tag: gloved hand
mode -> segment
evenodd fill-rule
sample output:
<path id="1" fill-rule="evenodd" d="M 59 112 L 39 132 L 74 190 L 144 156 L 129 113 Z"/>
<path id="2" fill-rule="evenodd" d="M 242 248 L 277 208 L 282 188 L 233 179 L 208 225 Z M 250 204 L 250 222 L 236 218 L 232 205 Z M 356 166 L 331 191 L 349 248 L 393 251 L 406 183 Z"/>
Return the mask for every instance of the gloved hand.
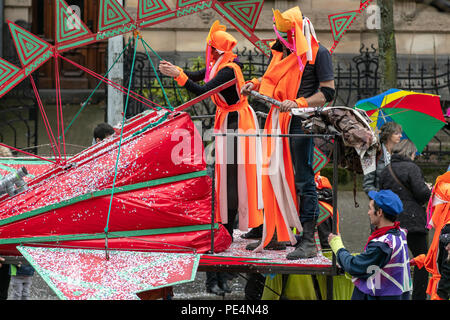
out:
<path id="1" fill-rule="evenodd" d="M 337 235 L 330 233 L 328 237 L 328 241 L 333 252 L 336 254 L 340 249 L 345 248 L 344 246 L 340 235 Z"/>

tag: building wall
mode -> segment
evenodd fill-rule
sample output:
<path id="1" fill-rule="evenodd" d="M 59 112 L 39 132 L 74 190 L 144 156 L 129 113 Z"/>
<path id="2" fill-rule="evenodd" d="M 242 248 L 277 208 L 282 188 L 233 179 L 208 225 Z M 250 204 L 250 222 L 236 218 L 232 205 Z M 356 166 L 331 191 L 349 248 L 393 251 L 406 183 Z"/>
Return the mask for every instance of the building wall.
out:
<path id="1" fill-rule="evenodd" d="M 412 0 L 396 0 L 395 5 L 395 19 L 397 47 L 399 55 L 448 55 L 450 51 L 450 13 L 439 13 L 435 8 L 421 4 L 417 4 Z M 229 31 L 239 40 L 238 47 L 252 47 L 253 45 L 237 32 L 211 8 L 200 13 L 176 19 L 145 29 L 142 33 L 147 42 L 157 51 L 200 52 L 204 49 L 204 40 L 211 24 L 218 19 L 227 26 Z M 272 21 L 272 8 L 285 10 L 298 4 L 304 15 L 308 16 L 314 25 L 319 39 L 327 48 L 331 48 L 333 42 L 328 17 L 331 14 L 359 9 L 360 0 L 334 0 L 330 6 L 330 0 L 266 0 L 257 25 L 255 32 L 262 39 L 273 38 Z M 353 54 L 358 53 L 362 43 L 368 45 L 377 43 L 377 35 L 376 30 L 370 29 L 374 17 L 372 8 L 358 16 L 342 39 L 334 52 L 338 54 Z M 126 9 L 135 17 L 138 0 L 126 0 Z M 165 0 L 171 8 L 176 8 L 176 0 Z"/>
<path id="2" fill-rule="evenodd" d="M 435 8 L 422 4 L 418 4 L 413 0 L 395 0 L 395 19 L 397 50 L 400 55 L 450 55 L 450 14 L 438 12 Z M 145 29 L 142 33 L 147 42 L 157 51 L 166 52 L 174 51 L 178 53 L 187 52 L 201 52 L 204 47 L 204 40 L 213 21 L 217 19 L 228 26 L 229 30 L 239 41 L 239 47 L 252 47 L 253 45 L 237 32 L 211 8 L 200 13 L 179 18 Z M 331 6 L 329 0 L 266 0 L 255 32 L 262 39 L 273 38 L 272 23 L 272 8 L 285 10 L 298 4 L 302 11 L 313 23 L 319 39 L 329 49 L 333 43 L 328 18 L 330 14 L 359 9 L 360 0 L 333 0 Z M 376 30 L 371 30 L 368 26 L 374 17 L 371 11 L 367 10 L 356 19 L 335 50 L 335 54 L 357 54 L 362 43 L 368 45 L 377 43 Z M 4 13 L 5 20 L 15 21 L 20 19 L 31 23 L 32 17 L 31 10 L 32 0 L 5 0 Z M 124 0 L 126 9 L 132 16 L 136 16 L 138 0 Z M 172 8 L 176 8 L 176 0 L 164 0 Z"/>
<path id="3" fill-rule="evenodd" d="M 24 20 L 31 23 L 31 16 L 32 18 L 31 12 L 32 0 L 4 0 L 4 16 L 5 22 L 8 20 L 15 21 L 20 20 Z"/>

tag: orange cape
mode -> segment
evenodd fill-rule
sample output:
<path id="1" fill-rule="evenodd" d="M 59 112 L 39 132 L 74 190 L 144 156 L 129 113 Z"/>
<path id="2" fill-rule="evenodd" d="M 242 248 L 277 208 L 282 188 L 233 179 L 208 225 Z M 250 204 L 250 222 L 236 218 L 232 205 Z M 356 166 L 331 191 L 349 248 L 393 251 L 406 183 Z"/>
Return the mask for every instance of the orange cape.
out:
<path id="1" fill-rule="evenodd" d="M 431 273 L 427 289 L 427 293 L 431 296 L 431 300 L 442 300 L 437 294 L 437 288 L 440 278 L 440 276 L 437 264 L 438 251 L 439 247 L 439 237 L 442 229 L 445 225 L 450 223 L 450 171 L 437 178 L 430 200 L 431 205 L 433 209 L 432 219 L 431 217 L 432 224 L 435 229 L 433 239 L 427 254 L 426 255 L 422 254 L 414 258 L 416 264 L 420 269 L 424 266 L 429 273 Z"/>
<path id="2" fill-rule="evenodd" d="M 213 95 L 212 99 L 217 107 L 215 117 L 214 132 L 225 133 L 227 128 L 227 117 L 229 112 L 238 111 L 238 133 L 256 134 L 259 129 L 255 113 L 249 105 L 246 97 L 240 95 L 241 86 L 245 83 L 241 69 L 233 60 L 237 56 L 231 52 L 237 41 L 225 31 L 224 26 L 220 26 L 217 20 L 213 25 L 207 39 L 208 44 L 224 53 L 215 61 L 211 61 L 209 78 L 213 78 L 220 70 L 226 67 L 232 68 L 237 80 L 236 89 L 240 99 L 235 105 L 228 105 L 220 94 Z M 263 215 L 262 210 L 263 206 L 261 174 L 261 141 L 255 137 L 238 137 L 237 142 L 238 174 L 238 197 L 239 229 L 244 230 L 258 226 L 263 223 Z M 215 154 L 216 158 L 216 183 L 215 187 L 216 193 L 216 220 L 225 224 L 228 223 L 227 192 L 226 170 L 227 148 L 227 138 L 218 136 L 216 140 Z"/>
<path id="3" fill-rule="evenodd" d="M 268 137 L 263 139 L 263 184 L 264 216 L 263 243 L 254 251 L 259 251 L 269 243 L 276 230 L 278 241 L 289 241 L 293 244 L 297 241 L 290 228 L 294 227 L 301 232 L 302 229 L 298 215 L 298 202 L 294 179 L 294 174 L 289 142 L 289 138 L 274 138 Z M 297 53 L 293 53 L 283 59 L 283 53 L 272 49 L 272 59 L 261 81 L 259 92 L 264 95 L 271 97 L 280 101 L 289 100 L 296 100 L 303 73 L 298 66 L 297 54 L 301 54 L 301 61 L 305 66 L 307 61 L 306 53 L 310 48 L 304 45 L 308 42 L 303 41 L 304 37 L 302 27 L 303 23 L 301 11 L 297 6 L 283 13 L 283 17 L 293 22 L 297 44 Z M 265 133 L 270 134 L 288 134 L 289 130 L 291 117 L 291 113 L 280 113 L 276 107 L 272 105 L 265 123 Z M 314 62 L 317 54 L 318 45 L 315 41 L 312 49 Z"/>

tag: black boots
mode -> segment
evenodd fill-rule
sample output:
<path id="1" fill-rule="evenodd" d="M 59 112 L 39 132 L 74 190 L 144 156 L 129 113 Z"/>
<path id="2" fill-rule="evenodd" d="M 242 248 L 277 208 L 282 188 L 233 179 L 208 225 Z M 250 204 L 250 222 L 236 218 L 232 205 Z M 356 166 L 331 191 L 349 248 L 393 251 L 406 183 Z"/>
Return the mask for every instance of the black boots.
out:
<path id="1" fill-rule="evenodd" d="M 302 223 L 303 229 L 303 233 L 301 237 L 299 242 L 296 244 L 296 248 L 293 252 L 289 253 L 286 257 L 288 260 L 292 260 L 312 258 L 317 255 L 317 250 L 315 242 L 314 237 L 316 222 L 317 221 L 313 220 Z"/>
<path id="2" fill-rule="evenodd" d="M 225 296 L 225 293 L 231 293 L 232 291 L 228 283 L 228 281 L 233 279 L 238 276 L 233 274 L 225 272 L 206 272 L 206 292 L 214 294 L 220 296 Z"/>
<path id="3" fill-rule="evenodd" d="M 252 229 L 248 232 L 244 234 L 241 235 L 241 238 L 246 239 L 261 239 L 263 230 L 263 225 L 261 225 L 257 227 Z"/>
<path id="4" fill-rule="evenodd" d="M 217 283 L 210 286 L 207 286 L 206 291 L 207 293 L 211 293 L 216 295 L 223 296 L 225 295 L 225 291 L 220 288 Z"/>
<path id="5" fill-rule="evenodd" d="M 286 244 L 283 242 L 281 242 L 277 241 L 277 236 L 276 232 L 275 232 L 271 240 L 267 246 L 263 248 L 266 250 L 285 250 L 286 248 Z M 246 246 L 246 250 L 254 251 L 261 243 L 261 241 L 259 241 L 257 242 L 251 243 Z"/>

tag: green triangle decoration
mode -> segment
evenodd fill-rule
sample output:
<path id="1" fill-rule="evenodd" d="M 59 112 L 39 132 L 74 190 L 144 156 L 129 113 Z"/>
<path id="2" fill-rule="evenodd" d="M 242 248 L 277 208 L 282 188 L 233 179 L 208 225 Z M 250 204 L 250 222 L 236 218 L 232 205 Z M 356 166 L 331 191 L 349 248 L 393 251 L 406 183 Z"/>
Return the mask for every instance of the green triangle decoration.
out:
<path id="1" fill-rule="evenodd" d="M 178 0 L 177 3 L 177 8 L 181 8 L 187 6 L 200 2 L 202 2 L 202 0 Z"/>
<path id="2" fill-rule="evenodd" d="M 133 20 L 123 7 L 114 0 L 101 0 L 100 7 L 98 29 L 98 31 L 102 32 L 113 28 L 120 27 L 129 23 L 134 21 Z"/>
<path id="3" fill-rule="evenodd" d="M 81 36 L 92 34 L 87 27 L 76 14 L 73 13 L 71 9 L 68 5 L 64 0 L 56 0 L 56 42 L 59 43 L 75 39 Z"/>
<path id="4" fill-rule="evenodd" d="M 7 83 L 10 79 L 14 77 L 14 75 L 18 73 L 21 70 L 18 67 L 1 58 L 0 59 L 0 87 Z"/>
<path id="5" fill-rule="evenodd" d="M 351 12 L 347 12 L 329 15 L 329 20 L 334 41 L 338 41 L 349 27 L 359 12 L 360 11 L 349 11 Z"/>
<path id="6" fill-rule="evenodd" d="M 166 4 L 164 0 L 140 0 L 138 5 L 138 9 L 137 18 L 139 20 L 147 18 L 152 16 L 156 16 L 170 11 L 170 7 Z"/>
<path id="7" fill-rule="evenodd" d="M 316 147 L 315 146 L 313 157 L 313 170 L 315 174 L 321 170 L 329 161 L 329 159 L 321 150 Z"/>
<path id="8" fill-rule="evenodd" d="M 360 0 L 360 11 L 364 10 L 373 0 Z"/>
<path id="9" fill-rule="evenodd" d="M 18 54 L 20 60 L 23 66 L 25 66 L 29 64 L 36 59 L 44 54 L 48 50 L 52 48 L 50 44 L 42 40 L 33 34 L 24 29 L 9 21 L 8 23 Z"/>
<path id="10" fill-rule="evenodd" d="M 247 1 L 228 1 L 223 3 L 226 8 L 251 30 L 254 31 L 259 18 L 259 16 L 263 6 L 264 0 L 251 0 Z"/>

